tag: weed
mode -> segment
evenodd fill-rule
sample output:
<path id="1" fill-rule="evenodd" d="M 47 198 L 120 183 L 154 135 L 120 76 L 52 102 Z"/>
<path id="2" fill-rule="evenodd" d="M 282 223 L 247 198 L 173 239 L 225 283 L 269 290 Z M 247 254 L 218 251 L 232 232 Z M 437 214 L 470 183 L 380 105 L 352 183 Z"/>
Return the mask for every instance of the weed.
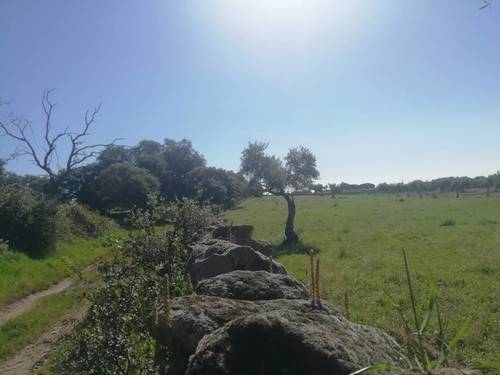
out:
<path id="1" fill-rule="evenodd" d="M 409 297 L 411 304 L 412 319 L 408 320 L 405 315 L 402 305 L 398 302 L 384 290 L 384 294 L 389 302 L 397 311 L 404 327 L 406 336 L 405 339 L 409 357 L 408 361 L 411 367 L 417 368 L 423 371 L 429 372 L 434 369 L 449 366 L 449 353 L 454 350 L 459 342 L 468 330 L 470 324 L 470 320 L 466 320 L 459 329 L 451 340 L 448 340 L 446 329 L 447 325 L 443 320 L 439 305 L 438 297 L 435 288 L 431 289 L 427 306 L 423 316 L 420 318 L 417 311 L 417 304 L 414 290 L 411 279 L 410 268 L 406 251 L 403 249 L 404 268 L 406 276 Z M 434 310 L 436 310 L 438 329 L 434 337 L 430 334 L 427 334 Z M 434 355 L 431 343 L 436 343 L 438 355 Z"/>
<path id="2" fill-rule="evenodd" d="M 442 224 L 439 225 L 442 226 L 455 226 L 456 224 L 456 222 L 455 221 L 451 219 L 449 219 L 445 220 Z"/>

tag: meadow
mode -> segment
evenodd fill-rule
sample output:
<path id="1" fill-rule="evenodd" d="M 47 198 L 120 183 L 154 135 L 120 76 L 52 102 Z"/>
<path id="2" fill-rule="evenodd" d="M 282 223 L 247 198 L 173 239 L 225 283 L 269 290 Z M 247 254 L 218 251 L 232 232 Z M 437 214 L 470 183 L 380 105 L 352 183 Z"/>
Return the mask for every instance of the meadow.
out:
<path id="1" fill-rule="evenodd" d="M 407 252 L 419 310 L 425 311 L 428 295 L 433 288 L 437 289 L 442 316 L 447 323 L 447 335 L 452 336 L 469 319 L 470 326 L 452 356 L 454 360 L 469 366 L 479 363 L 500 363 L 500 197 L 432 197 L 372 195 L 363 196 L 347 195 L 334 198 L 327 196 L 299 196 L 295 198 L 297 207 L 296 228 L 303 243 L 319 252 L 321 272 L 320 279 L 322 297 L 344 310 L 348 309 L 351 321 L 376 326 L 402 340 L 404 330 L 397 312 L 384 295 L 383 290 L 400 300 L 410 318 L 410 304 L 402 254 L 403 247 Z M 226 212 L 224 218 L 230 221 L 255 225 L 255 238 L 267 240 L 277 246 L 282 241 L 286 211 L 285 201 L 278 196 L 247 199 L 236 209 Z M 298 251 L 282 249 L 278 258 L 293 275 L 308 285 L 309 256 Z M 435 315 L 431 324 L 436 325 Z"/>

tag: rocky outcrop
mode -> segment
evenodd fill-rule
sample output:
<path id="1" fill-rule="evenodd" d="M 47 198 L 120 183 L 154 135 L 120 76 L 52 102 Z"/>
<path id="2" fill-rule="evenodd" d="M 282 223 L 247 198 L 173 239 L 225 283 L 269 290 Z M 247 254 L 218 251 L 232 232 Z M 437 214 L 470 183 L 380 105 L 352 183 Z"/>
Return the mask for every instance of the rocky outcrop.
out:
<path id="1" fill-rule="evenodd" d="M 165 337 L 170 335 L 173 348 L 179 351 L 178 355 L 186 357 L 192 354 L 187 365 L 187 374 L 344 374 L 375 363 L 388 363 L 402 366 L 400 349 L 393 339 L 377 329 L 352 323 L 343 317 L 337 309 L 325 302 L 323 309 L 313 308 L 308 300 L 300 299 L 279 299 L 263 301 L 248 301 L 217 297 L 193 295 L 174 299 L 171 312 L 172 316 L 171 327 L 162 326 L 160 336 Z"/>
<path id="2" fill-rule="evenodd" d="M 351 323 L 341 316 L 325 310 L 312 309 L 307 302 L 294 300 L 279 300 L 279 306 L 273 311 L 262 311 L 237 318 L 210 334 L 203 337 L 198 346 L 195 354 L 190 358 L 186 373 L 191 375 L 204 374 L 311 374 L 324 375 L 339 374 L 347 374 L 375 363 L 382 363 L 403 366 L 402 356 L 397 345 L 393 339 L 376 329 Z"/>
<path id="3" fill-rule="evenodd" d="M 196 294 L 175 298 L 171 302 L 169 314 L 161 310 L 153 333 L 160 342 L 170 348 L 173 367 L 169 370 L 169 374 L 210 375 L 240 374 L 335 375 L 348 374 L 374 364 L 395 365 L 390 374 L 421 374 L 417 371 L 406 369 L 401 350 L 393 338 L 375 328 L 350 322 L 333 306 L 324 301 L 318 305 L 312 306 L 308 292 L 302 284 L 289 275 L 283 266 L 271 258 L 272 246 L 265 242 L 252 239 L 253 227 L 247 225 L 237 226 L 219 225 L 207 233 L 202 233 L 198 242 L 192 246 L 187 268 L 195 287 Z M 472 374 L 448 368 L 435 374 Z"/>
<path id="4" fill-rule="evenodd" d="M 215 296 L 241 300 L 249 300 L 253 301 L 258 300 L 287 299 L 305 299 L 309 298 L 309 294 L 302 283 L 299 282 L 289 275 L 271 273 L 264 271 L 243 271 L 239 270 L 219 275 L 215 277 L 203 280 L 197 284 L 196 291 L 197 294 Z"/>
<path id="5" fill-rule="evenodd" d="M 191 247 L 191 254 L 187 266 L 187 271 L 190 275 L 195 286 L 199 281 L 236 270 L 244 270 L 255 271 L 266 270 L 275 273 L 287 274 L 286 270 L 282 265 L 249 246 L 242 246 L 226 240 L 214 239 L 201 241 Z"/>

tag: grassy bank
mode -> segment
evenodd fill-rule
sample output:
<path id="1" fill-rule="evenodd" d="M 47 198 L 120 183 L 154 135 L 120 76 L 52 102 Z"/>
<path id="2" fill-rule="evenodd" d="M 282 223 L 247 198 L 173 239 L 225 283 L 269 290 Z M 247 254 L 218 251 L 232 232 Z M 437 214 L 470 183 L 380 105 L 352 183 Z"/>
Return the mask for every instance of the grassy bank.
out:
<path id="1" fill-rule="evenodd" d="M 6 255 L 0 258 L 0 308 L 31 293 L 45 289 L 65 278 L 74 275 L 75 270 L 80 270 L 92 263 L 98 258 L 103 256 L 110 252 L 110 248 L 105 245 L 102 238 L 96 239 L 78 239 L 68 242 L 63 242 L 58 244 L 55 251 L 46 257 L 39 259 L 33 259 L 19 252 L 10 252 Z M 123 233 L 117 231 L 118 236 Z"/>
<path id="2" fill-rule="evenodd" d="M 443 313 L 449 324 L 450 336 L 467 319 L 471 319 L 471 326 L 454 357 L 466 364 L 482 361 L 500 361 L 500 299 L 497 294 L 500 289 L 500 199 L 481 197 L 460 198 L 448 197 L 430 198 L 383 196 L 344 196 L 336 198 L 310 196 L 296 198 L 297 210 L 296 225 L 302 241 L 320 250 L 322 296 L 342 308 L 347 290 L 351 320 L 377 326 L 396 336 L 401 336 L 402 330 L 396 311 L 387 304 L 382 292 L 382 288 L 399 297 L 409 309 L 401 249 L 407 249 L 421 310 L 425 310 L 424 301 L 431 285 L 437 285 Z M 278 244 L 282 240 L 286 210 L 285 201 L 277 196 L 246 200 L 240 208 L 226 213 L 226 218 L 235 222 L 253 224 L 256 228 L 256 237 Z M 302 254 L 282 254 L 279 259 L 296 277 L 307 284 L 308 259 Z"/>

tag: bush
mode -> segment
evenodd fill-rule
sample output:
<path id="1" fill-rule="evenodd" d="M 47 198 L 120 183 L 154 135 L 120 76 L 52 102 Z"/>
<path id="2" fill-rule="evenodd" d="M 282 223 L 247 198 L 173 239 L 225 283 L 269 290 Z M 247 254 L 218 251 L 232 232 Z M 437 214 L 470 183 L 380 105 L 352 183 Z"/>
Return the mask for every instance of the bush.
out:
<path id="1" fill-rule="evenodd" d="M 54 248 L 56 240 L 56 221 L 55 219 L 57 208 L 56 202 L 32 191 L 28 188 L 15 185 L 0 188 L 0 237 L 8 242 L 11 248 L 25 252 L 28 256 L 37 257 L 42 256 Z"/>
<path id="2" fill-rule="evenodd" d="M 118 246 L 118 252 L 113 261 L 99 268 L 103 281 L 103 287 L 95 292 L 92 298 L 92 305 L 87 316 L 63 348 L 55 365 L 56 373 L 83 374 L 164 374 L 166 369 L 165 357 L 157 353 L 168 353 L 168 349 L 155 340 L 155 335 L 159 306 L 169 302 L 170 298 L 191 292 L 191 285 L 184 272 L 189 253 L 188 242 L 193 239 L 194 233 L 210 222 L 211 217 L 206 210 L 187 200 L 182 200 L 167 206 L 168 216 L 174 220 L 171 225 L 160 228 L 155 226 L 155 221 L 165 214 L 164 207 L 153 205 L 150 211 L 135 210 L 133 221 L 136 228 L 129 239 Z"/>
<path id="3" fill-rule="evenodd" d="M 56 219 L 57 223 L 57 239 L 69 239 L 75 236 L 84 238 L 93 237 L 97 237 L 109 231 L 113 226 L 113 221 L 102 216 L 98 212 L 92 211 L 83 205 L 74 203 L 72 204 L 63 204 L 58 207 Z"/>
<path id="4" fill-rule="evenodd" d="M 160 186 L 159 180 L 145 169 L 137 167 L 129 163 L 116 163 L 105 169 L 99 174 L 96 182 L 98 186 L 97 193 L 104 209 L 131 209 L 135 207 L 146 208 L 149 195 L 158 193 Z"/>
<path id="5" fill-rule="evenodd" d="M 443 226 L 455 226 L 456 224 L 457 223 L 453 220 L 450 219 L 446 220 L 440 225 Z"/>

